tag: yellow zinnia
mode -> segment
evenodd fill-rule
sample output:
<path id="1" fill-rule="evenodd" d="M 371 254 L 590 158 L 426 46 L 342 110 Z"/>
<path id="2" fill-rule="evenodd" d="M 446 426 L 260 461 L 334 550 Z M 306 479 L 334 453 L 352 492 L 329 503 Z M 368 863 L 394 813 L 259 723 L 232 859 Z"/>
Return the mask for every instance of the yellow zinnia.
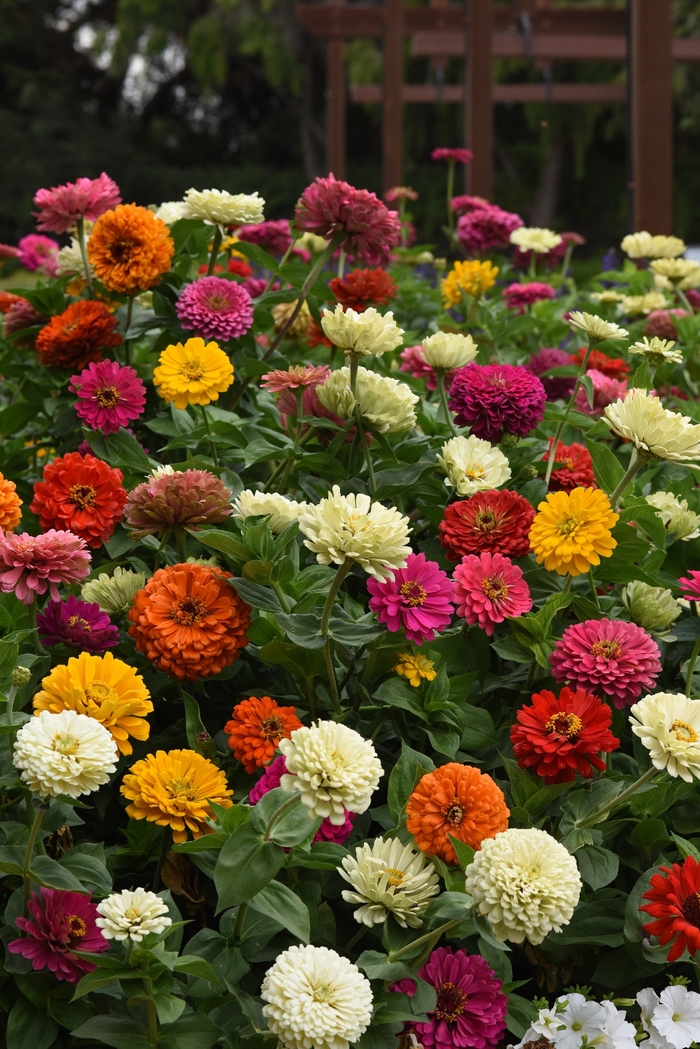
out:
<path id="1" fill-rule="evenodd" d="M 55 714 L 68 709 L 88 716 L 104 725 L 112 735 L 121 754 L 129 755 L 133 751 L 129 736 L 142 741 L 148 739 L 150 727 L 145 718 L 154 708 L 142 677 L 132 668 L 109 652 L 102 656 L 82 652 L 80 656 L 70 658 L 68 663 L 56 666 L 42 682 L 42 688 L 33 698 L 35 715 L 45 710 Z"/>
<path id="2" fill-rule="evenodd" d="M 588 571 L 592 565 L 599 565 L 601 557 L 609 557 L 617 544 L 610 531 L 617 521 L 619 515 L 612 511 L 608 498 L 600 489 L 588 488 L 575 488 L 570 493 L 558 492 L 548 494 L 545 501 L 540 504 L 529 533 L 530 545 L 538 563 L 544 563 L 544 567 L 561 575 L 577 576 Z"/>
<path id="3" fill-rule="evenodd" d="M 175 844 L 186 841 L 188 828 L 196 838 L 212 831 L 206 821 L 215 817 L 209 801 L 225 808 L 232 807 L 230 796 L 233 792 L 227 786 L 226 774 L 209 760 L 192 750 L 175 750 L 168 752 L 160 750 L 133 764 L 123 781 L 120 792 L 131 802 L 125 811 L 133 819 L 145 819 L 160 826 L 171 827 Z"/>
<path id="4" fill-rule="evenodd" d="M 453 268 L 441 282 L 444 304 L 446 309 L 462 303 L 461 291 L 471 296 L 477 298 L 494 285 L 499 268 L 494 266 L 488 261 L 470 260 L 472 261 L 455 261 Z"/>
<path id="5" fill-rule="evenodd" d="M 234 372 L 230 359 L 219 347 L 216 342 L 205 343 L 202 338 L 189 338 L 184 346 L 180 343 L 168 346 L 160 355 L 159 363 L 154 372 L 154 382 L 160 396 L 167 402 L 174 402 L 176 408 L 184 409 L 191 405 L 206 405 L 218 399 L 219 394 L 226 391 L 233 382 Z"/>
<path id="6" fill-rule="evenodd" d="M 433 681 L 437 675 L 433 661 L 423 655 L 414 655 L 406 652 L 398 654 L 399 663 L 392 669 L 401 676 L 405 676 L 411 686 L 418 687 L 423 679 Z"/>

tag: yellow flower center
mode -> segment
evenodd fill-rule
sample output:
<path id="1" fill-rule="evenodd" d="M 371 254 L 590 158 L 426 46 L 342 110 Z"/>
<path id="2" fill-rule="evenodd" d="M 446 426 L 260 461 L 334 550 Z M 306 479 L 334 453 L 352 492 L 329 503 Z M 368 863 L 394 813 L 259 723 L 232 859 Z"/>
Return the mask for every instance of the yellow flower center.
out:
<path id="1" fill-rule="evenodd" d="M 97 492 L 95 488 L 89 485 L 84 485 L 76 484 L 71 487 L 70 492 L 70 501 L 81 509 L 85 509 L 94 506 L 97 496 Z"/>
<path id="2" fill-rule="evenodd" d="M 78 740 L 68 733 L 59 733 L 54 739 L 53 749 L 64 755 L 72 755 L 78 750 Z"/>
<path id="3" fill-rule="evenodd" d="M 273 715 L 261 722 L 261 732 L 264 737 L 270 740 L 279 739 L 283 731 L 284 727 L 283 718 Z"/>
<path id="4" fill-rule="evenodd" d="M 203 378 L 204 370 L 199 357 L 198 356 L 188 360 L 183 364 L 182 369 L 185 376 L 191 381 L 199 381 Z"/>
<path id="5" fill-rule="evenodd" d="M 332 1002 L 334 995 L 334 989 L 327 985 L 322 985 L 314 990 L 314 1000 L 320 1003 L 325 1004 Z"/>
<path id="6" fill-rule="evenodd" d="M 89 631 L 91 630 L 91 626 L 86 620 L 81 617 L 77 616 L 70 616 L 68 620 L 69 627 L 74 627 L 77 625 L 82 629 Z"/>
<path id="7" fill-rule="evenodd" d="M 571 713 L 559 712 L 550 717 L 546 723 L 545 728 L 550 732 L 571 739 L 577 736 L 583 727 L 583 723 L 579 717 Z"/>
<path id="8" fill-rule="evenodd" d="M 64 920 L 66 921 L 68 935 L 71 946 L 73 946 L 85 936 L 87 930 L 85 922 L 78 915 L 67 915 Z"/>
<path id="9" fill-rule="evenodd" d="M 465 476 L 470 480 L 477 480 L 484 476 L 484 467 L 481 465 L 476 465 L 465 469 Z"/>
<path id="10" fill-rule="evenodd" d="M 190 781 L 174 780 L 166 787 L 171 797 L 180 800 L 194 801 L 198 796 L 198 792 L 195 786 Z"/>
<path id="11" fill-rule="evenodd" d="M 400 588 L 400 594 L 404 599 L 406 604 L 413 607 L 422 605 L 425 601 L 427 595 L 425 589 L 415 581 L 406 581 Z"/>
<path id="12" fill-rule="evenodd" d="M 697 742 L 698 736 L 694 729 L 687 723 L 683 721 L 677 720 L 671 724 L 669 731 L 675 734 L 677 739 L 682 742 L 691 743 Z"/>
<path id="13" fill-rule="evenodd" d="M 505 583 L 503 575 L 492 577 L 486 577 L 482 579 L 481 586 L 484 593 L 491 601 L 507 597 L 509 592 L 508 586 Z"/>
<path id="14" fill-rule="evenodd" d="M 401 870 L 392 868 L 388 868 L 384 873 L 388 875 L 388 884 L 392 887 L 400 886 L 403 882 L 405 876 L 405 872 Z"/>
<path id="15" fill-rule="evenodd" d="M 135 922 L 140 921 L 141 917 L 140 913 L 136 907 L 132 906 L 125 910 L 124 914 L 128 921 L 132 923 Z"/>
<path id="16" fill-rule="evenodd" d="M 590 650 L 591 654 L 597 658 L 610 659 L 618 659 L 622 652 L 622 648 L 616 640 L 599 640 L 592 645 Z"/>
<path id="17" fill-rule="evenodd" d="M 580 523 L 578 519 L 574 516 L 568 516 L 558 520 L 556 527 L 561 534 L 568 535 L 572 534 L 576 530 Z"/>
<path id="18" fill-rule="evenodd" d="M 95 393 L 95 397 L 100 408 L 114 408 L 121 398 L 117 389 L 113 386 L 98 388 Z"/>
<path id="19" fill-rule="evenodd" d="M 454 1022 L 464 1011 L 464 1006 L 467 999 L 466 993 L 449 981 L 440 985 L 437 991 L 437 998 L 435 1016 L 439 1021 Z"/>
<path id="20" fill-rule="evenodd" d="M 476 528 L 483 532 L 491 532 L 497 527 L 497 520 L 495 512 L 492 509 L 488 508 L 476 513 L 474 521 Z"/>
<path id="21" fill-rule="evenodd" d="M 459 826 L 464 818 L 464 809 L 460 803 L 459 798 L 455 798 L 449 806 L 445 809 L 443 811 L 445 822 L 452 826 Z"/>
<path id="22" fill-rule="evenodd" d="M 116 690 L 110 686 L 103 683 L 95 682 L 85 688 L 85 694 L 88 701 L 100 705 L 106 702 L 118 702 L 120 697 Z"/>

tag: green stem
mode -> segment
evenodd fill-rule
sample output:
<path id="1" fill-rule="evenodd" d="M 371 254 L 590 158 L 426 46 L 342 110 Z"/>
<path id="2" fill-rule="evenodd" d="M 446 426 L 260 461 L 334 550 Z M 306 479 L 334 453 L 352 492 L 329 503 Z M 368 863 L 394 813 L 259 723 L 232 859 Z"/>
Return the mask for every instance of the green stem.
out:
<path id="1" fill-rule="evenodd" d="M 247 903 L 243 903 L 238 906 L 233 933 L 233 939 L 236 940 L 240 939 L 243 922 L 247 908 Z"/>
<path id="2" fill-rule="evenodd" d="M 154 572 L 159 569 L 161 553 L 163 552 L 170 537 L 172 530 L 173 529 L 167 528 L 162 538 L 159 546 L 156 552 L 154 567 Z"/>
<path id="3" fill-rule="evenodd" d="M 636 449 L 634 449 L 629 467 L 621 480 L 611 495 L 610 500 L 611 507 L 614 509 L 619 499 L 629 483 L 645 464 L 645 458 L 637 454 Z"/>
<path id="4" fill-rule="evenodd" d="M 33 632 L 33 642 L 35 650 L 38 654 L 42 654 L 43 650 L 42 646 L 40 642 L 37 630 L 37 619 L 36 598 L 30 604 L 26 606 L 30 624 L 30 628 Z"/>
<path id="5" fill-rule="evenodd" d="M 439 937 L 457 926 L 468 917 L 468 909 L 465 905 L 465 913 L 464 918 L 450 920 L 431 932 L 425 934 L 402 948 L 389 952 L 388 957 L 389 964 L 399 960 L 407 954 L 413 952 L 415 948 L 431 941 L 439 939 Z"/>
<path id="6" fill-rule="evenodd" d="M 154 1049 L 158 1046 L 159 1035 L 156 1003 L 152 996 L 154 992 L 152 980 L 146 978 L 144 985 L 147 997 L 148 1039 L 149 1045 Z"/>
<path id="7" fill-rule="evenodd" d="M 691 697 L 692 678 L 695 665 L 698 655 L 700 652 L 700 636 L 699 636 L 693 649 L 690 659 L 686 679 L 686 689 L 685 693 L 687 697 Z"/>
<path id="8" fill-rule="evenodd" d="M 134 297 L 130 296 L 127 301 L 127 308 L 125 325 L 124 354 L 125 363 L 127 366 L 131 364 L 130 351 L 130 347 L 131 339 L 126 337 L 130 327 L 132 318 Z"/>
<path id="9" fill-rule="evenodd" d="M 597 611 L 601 613 L 601 608 L 592 572 L 592 568 L 590 568 L 588 574 L 589 585 L 591 592 Z"/>
<path id="10" fill-rule="evenodd" d="M 454 437 L 458 435 L 451 412 L 449 411 L 445 389 L 445 371 L 442 369 L 435 369 L 440 401 L 445 419 Z"/>
<path id="11" fill-rule="evenodd" d="M 294 239 L 287 250 L 284 254 L 279 264 L 279 268 L 280 270 L 287 262 L 291 254 L 296 243 L 296 239 Z M 273 272 L 270 277 L 263 294 L 267 294 L 271 289 L 274 283 L 276 276 L 277 275 Z"/>
<path id="12" fill-rule="evenodd" d="M 569 243 L 567 247 L 565 255 L 562 266 L 561 275 L 562 279 L 565 279 L 567 274 L 568 270 L 570 264 L 574 246 L 573 244 Z"/>
<path id="13" fill-rule="evenodd" d="M 35 812 L 33 821 L 31 826 L 27 843 L 23 865 L 23 914 L 25 918 L 28 916 L 28 904 L 29 900 L 31 879 L 30 877 L 31 863 L 34 848 L 43 817 L 44 809 L 41 802 Z"/>
<path id="14" fill-rule="evenodd" d="M 599 817 L 622 804 L 633 794 L 656 774 L 658 770 L 653 766 L 628 788 L 610 802 L 594 812 L 579 824 L 580 829 L 590 826 L 599 821 Z"/>
<path id="15" fill-rule="evenodd" d="M 568 574 L 561 591 L 563 593 L 567 593 L 571 589 L 573 578 L 570 573 Z"/>
<path id="16" fill-rule="evenodd" d="M 212 276 L 218 257 L 221 245 L 223 233 L 222 228 L 217 224 L 215 228 L 210 258 L 207 272 L 207 276 Z"/>
<path id="17" fill-rule="evenodd" d="M 331 639 L 328 635 L 328 626 L 333 605 L 341 585 L 348 573 L 352 567 L 353 561 L 346 561 L 338 570 L 328 593 L 322 614 L 320 632 L 325 638 L 323 652 L 333 706 L 336 714 L 341 715 L 342 711 L 331 651 Z"/>
<path id="18" fill-rule="evenodd" d="M 269 841 L 275 823 L 281 815 L 301 802 L 301 794 L 295 793 L 292 797 L 283 803 L 272 815 L 265 829 L 264 836 L 264 841 Z"/>
<path id="19" fill-rule="evenodd" d="M 172 841 L 172 834 L 169 826 L 164 828 L 163 837 L 161 843 L 161 847 L 153 884 L 153 892 L 157 893 L 162 883 L 162 869 L 166 861 Z"/>
<path id="20" fill-rule="evenodd" d="M 281 588 L 279 583 L 272 580 L 270 580 L 270 584 L 282 606 L 284 612 L 289 614 L 290 608 L 287 600 L 287 596 Z"/>
<path id="21" fill-rule="evenodd" d="M 84 218 L 80 217 L 77 221 L 77 225 L 78 239 L 88 287 L 91 297 L 93 293 L 92 276 L 91 270 L 87 256 L 85 232 Z"/>
<path id="22" fill-rule="evenodd" d="M 537 266 L 537 253 L 532 249 L 529 267 L 529 275 L 531 279 L 536 276 Z"/>
<path id="23" fill-rule="evenodd" d="M 341 247 L 339 254 L 337 271 L 337 275 L 339 279 L 343 279 L 344 275 L 345 268 L 346 256 L 344 251 Z"/>
<path id="24" fill-rule="evenodd" d="M 564 416 L 557 425 L 549 455 L 545 477 L 545 484 L 548 489 L 556 457 L 556 452 L 560 438 L 567 421 L 569 413 L 575 402 L 582 378 L 585 372 L 588 361 L 593 348 L 589 339 L 587 349 L 579 369 L 576 379 L 574 388 L 565 410 Z M 536 256 L 533 251 L 533 258 Z"/>
<path id="25" fill-rule="evenodd" d="M 175 528 L 175 535 L 178 559 L 180 563 L 185 563 L 187 559 L 186 547 L 187 539 L 187 535 L 183 528 Z"/>
<path id="26" fill-rule="evenodd" d="M 363 450 L 368 469 L 369 481 L 372 500 L 376 500 L 376 482 L 372 460 L 367 435 L 364 428 L 359 404 L 356 404 L 355 411 L 355 416 L 357 428 L 360 436 L 360 440 Z"/>
<path id="27" fill-rule="evenodd" d="M 345 949 L 348 953 L 360 940 L 363 936 L 367 930 L 367 926 L 362 925 L 355 935 L 351 939 Z"/>
<path id="28" fill-rule="evenodd" d="M 209 419 L 206 409 L 204 405 L 200 405 L 206 431 L 209 438 L 210 448 L 215 466 L 219 469 L 219 460 L 214 442 Z"/>
<path id="29" fill-rule="evenodd" d="M 451 240 L 453 239 L 454 227 L 454 213 L 451 206 L 452 198 L 454 194 L 454 181 L 456 162 L 452 160 L 448 162 L 447 183 L 447 225 Z"/>
<path id="30" fill-rule="evenodd" d="M 676 289 L 677 294 L 684 307 L 688 312 L 692 317 L 695 312 L 686 295 L 681 289 L 679 285 Z"/>
<path id="31" fill-rule="evenodd" d="M 263 489 L 265 493 L 269 491 L 280 473 L 285 470 L 287 463 L 292 460 L 284 460 L 276 466 L 265 485 Z M 316 427 L 310 427 L 299 441 L 299 448 L 306 444 L 317 432 Z"/>

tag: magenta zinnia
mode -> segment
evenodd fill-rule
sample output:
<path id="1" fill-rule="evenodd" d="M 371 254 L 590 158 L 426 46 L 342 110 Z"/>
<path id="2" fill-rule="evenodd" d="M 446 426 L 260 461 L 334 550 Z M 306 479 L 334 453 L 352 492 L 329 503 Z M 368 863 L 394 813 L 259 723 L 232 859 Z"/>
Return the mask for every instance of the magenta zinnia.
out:
<path id="1" fill-rule="evenodd" d="M 678 581 L 681 588 L 681 596 L 685 599 L 700 603 L 700 571 L 694 570 L 689 570 L 688 575 L 684 577 L 680 577 Z"/>
<path id="2" fill-rule="evenodd" d="M 241 241 L 257 245 L 273 256 L 283 256 L 292 245 L 292 238 L 289 220 L 285 219 L 278 220 L 268 220 L 258 224 L 242 226 L 236 229 L 236 236 Z"/>
<path id="3" fill-rule="evenodd" d="M 400 224 L 397 212 L 388 210 L 375 194 L 366 190 L 358 190 L 346 182 L 336 179 L 332 174 L 325 178 L 318 178 L 304 190 L 297 204 L 295 212 L 295 225 L 303 232 L 310 232 L 330 240 L 337 232 L 345 234 L 340 246 L 358 261 L 370 266 L 383 266 L 388 263 L 391 249 L 400 244 Z"/>
<path id="4" fill-rule="evenodd" d="M 553 678 L 558 681 L 566 681 L 573 689 L 582 689 L 594 695 L 609 697 L 617 708 L 621 709 L 636 702 L 642 693 L 652 689 L 661 670 L 660 652 L 657 644 L 645 631 L 634 623 L 605 619 L 572 624 L 565 631 L 550 657 Z"/>
<path id="5" fill-rule="evenodd" d="M 575 384 L 575 376 L 551 376 L 547 377 L 546 373 L 556 368 L 568 368 L 574 370 L 570 354 L 561 349 L 545 347 L 531 357 L 524 365 L 527 370 L 539 377 L 544 388 L 547 400 L 568 399 L 572 394 Z"/>
<path id="6" fill-rule="evenodd" d="M 483 365 L 471 363 L 455 372 L 450 391 L 449 407 L 454 412 L 458 425 L 471 426 L 471 434 L 494 443 L 499 442 L 505 433 L 524 437 L 539 424 L 543 417 L 546 404 L 546 394 L 541 381 L 521 366 L 503 365 Z"/>
<path id="7" fill-rule="evenodd" d="M 77 414 L 86 425 L 105 434 L 116 433 L 120 427 L 127 427 L 129 422 L 138 418 L 144 410 L 146 395 L 145 386 L 133 368 L 107 360 L 90 363 L 80 374 L 71 378 L 68 388 L 80 398 L 75 406 Z"/>
<path id="8" fill-rule="evenodd" d="M 524 284 L 514 283 L 504 289 L 503 296 L 508 309 L 517 309 L 519 313 L 524 313 L 526 307 L 540 300 L 551 299 L 555 297 L 555 291 L 551 285 L 541 282 L 532 282 Z"/>
<path id="9" fill-rule="evenodd" d="M 56 261 L 60 245 L 51 238 L 38 234 L 30 234 L 18 240 L 18 262 L 25 268 L 33 272 L 40 270 L 53 277 L 56 273 Z"/>
<path id="10" fill-rule="evenodd" d="M 45 648 L 62 643 L 70 647 L 93 654 L 100 654 L 119 643 L 119 630 L 111 621 L 108 615 L 100 609 L 99 604 L 85 602 L 70 594 L 66 602 L 56 601 L 49 601 L 43 612 L 37 615 L 37 627 L 40 640 Z"/>
<path id="11" fill-rule="evenodd" d="M 51 529 L 39 535 L 0 533 L 0 591 L 14 594 L 25 605 L 33 604 L 36 595 L 41 595 L 49 591 L 53 600 L 59 600 L 58 584 L 78 582 L 90 574 L 91 555 L 84 540 L 69 531 Z"/>
<path id="12" fill-rule="evenodd" d="M 519 567 L 513 565 L 509 558 L 501 555 L 483 552 L 478 555 L 466 555 L 455 569 L 453 575 L 453 587 L 455 600 L 457 604 L 457 614 L 465 618 L 469 625 L 478 624 L 490 637 L 493 633 L 495 625 L 509 618 L 517 617 L 530 611 L 532 604 L 529 588 Z"/>
<path id="13" fill-rule="evenodd" d="M 57 979 L 75 984 L 87 973 L 96 969 L 95 964 L 76 955 L 75 951 L 98 953 L 109 949 L 109 943 L 103 936 L 95 921 L 98 916 L 97 908 L 85 894 L 42 887 L 38 894 L 32 891 L 28 906 L 30 918 L 18 917 L 14 920 L 18 928 L 27 934 L 25 938 L 14 940 L 8 944 L 8 950 L 31 960 L 34 971 L 39 971 L 48 968 Z"/>
<path id="14" fill-rule="evenodd" d="M 473 158 L 473 154 L 471 150 L 460 147 L 453 148 L 447 147 L 436 147 L 431 154 L 431 159 L 436 160 L 444 160 L 453 163 L 469 164 Z"/>
<path id="15" fill-rule="evenodd" d="M 381 623 L 386 623 L 390 632 L 397 632 L 403 627 L 408 640 L 420 644 L 434 639 L 436 633 L 448 626 L 454 612 L 450 581 L 446 573 L 440 569 L 437 563 L 426 560 L 425 554 L 409 554 L 404 568 L 394 570 L 394 579 L 381 582 L 370 577 L 366 585 L 371 595 L 369 606 Z"/>
<path id="16" fill-rule="evenodd" d="M 474 208 L 459 218 L 456 232 L 458 241 L 468 255 L 483 253 L 494 248 L 505 247 L 509 244 L 510 233 L 523 225 L 523 221 L 518 214 L 508 212 L 494 205 L 488 204 L 486 206 Z"/>
<path id="17" fill-rule="evenodd" d="M 251 297 L 245 288 L 235 282 L 214 276 L 207 276 L 194 281 L 183 289 L 176 304 L 176 312 L 183 328 L 195 332 L 203 338 L 226 342 L 244 335 L 252 325 L 254 312 Z"/>
<path id="18" fill-rule="evenodd" d="M 218 524 L 230 516 L 232 493 L 216 476 L 208 471 L 190 469 L 149 478 L 130 492 L 125 507 L 125 517 L 131 529 L 132 538 L 139 539 L 151 534 L 163 535 L 168 529 L 179 528 L 194 529 L 198 526 Z"/>

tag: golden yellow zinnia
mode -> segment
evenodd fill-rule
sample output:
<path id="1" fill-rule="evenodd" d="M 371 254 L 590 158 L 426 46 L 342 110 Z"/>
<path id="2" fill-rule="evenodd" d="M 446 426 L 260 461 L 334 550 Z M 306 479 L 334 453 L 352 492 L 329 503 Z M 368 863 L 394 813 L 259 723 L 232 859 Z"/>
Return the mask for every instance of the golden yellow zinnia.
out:
<path id="1" fill-rule="evenodd" d="M 608 497 L 599 489 L 578 487 L 569 492 L 556 492 L 548 494 L 545 501 L 540 504 L 529 533 L 530 545 L 538 563 L 544 563 L 544 567 L 561 575 L 577 576 L 587 572 L 592 565 L 599 565 L 601 557 L 609 557 L 617 544 L 610 531 L 617 521 L 619 515 L 612 511 Z"/>
<path id="2" fill-rule="evenodd" d="M 133 750 L 129 737 L 143 741 L 149 737 L 150 727 L 145 717 L 154 709 L 142 677 L 131 667 L 108 652 L 102 656 L 82 652 L 80 656 L 70 658 L 68 663 L 56 666 L 42 682 L 42 689 L 34 696 L 33 703 L 36 716 L 44 709 L 55 714 L 68 709 L 86 715 L 103 724 L 111 733 L 121 754 L 130 755 Z"/>
<path id="3" fill-rule="evenodd" d="M 186 841 L 188 828 L 195 839 L 211 831 L 206 820 L 215 818 L 209 800 L 225 808 L 233 806 L 229 796 L 234 792 L 227 787 L 226 774 L 209 760 L 192 750 L 173 750 L 169 752 L 159 750 L 134 764 L 124 778 L 120 793 L 131 802 L 125 811 L 133 819 L 146 819 L 160 826 L 171 827 L 175 844 Z"/>
<path id="4" fill-rule="evenodd" d="M 469 260 L 455 262 L 453 268 L 441 282 L 445 308 L 454 307 L 462 302 L 461 290 L 472 297 L 477 298 L 494 285 L 499 268 L 493 266 L 490 261 Z"/>
<path id="5" fill-rule="evenodd" d="M 423 655 L 416 655 L 404 652 L 397 655 L 399 661 L 393 668 L 395 672 L 401 676 L 405 676 L 411 686 L 418 687 L 423 679 L 433 681 L 437 675 L 433 661 Z"/>
<path id="6" fill-rule="evenodd" d="M 185 344 L 170 345 L 161 353 L 158 366 L 154 372 L 154 382 L 160 396 L 168 403 L 173 402 L 178 409 L 184 409 L 191 405 L 206 405 L 218 399 L 220 393 L 225 392 L 233 382 L 234 372 L 230 359 L 219 347 L 216 342 L 205 343 L 202 338 L 189 338 Z"/>

